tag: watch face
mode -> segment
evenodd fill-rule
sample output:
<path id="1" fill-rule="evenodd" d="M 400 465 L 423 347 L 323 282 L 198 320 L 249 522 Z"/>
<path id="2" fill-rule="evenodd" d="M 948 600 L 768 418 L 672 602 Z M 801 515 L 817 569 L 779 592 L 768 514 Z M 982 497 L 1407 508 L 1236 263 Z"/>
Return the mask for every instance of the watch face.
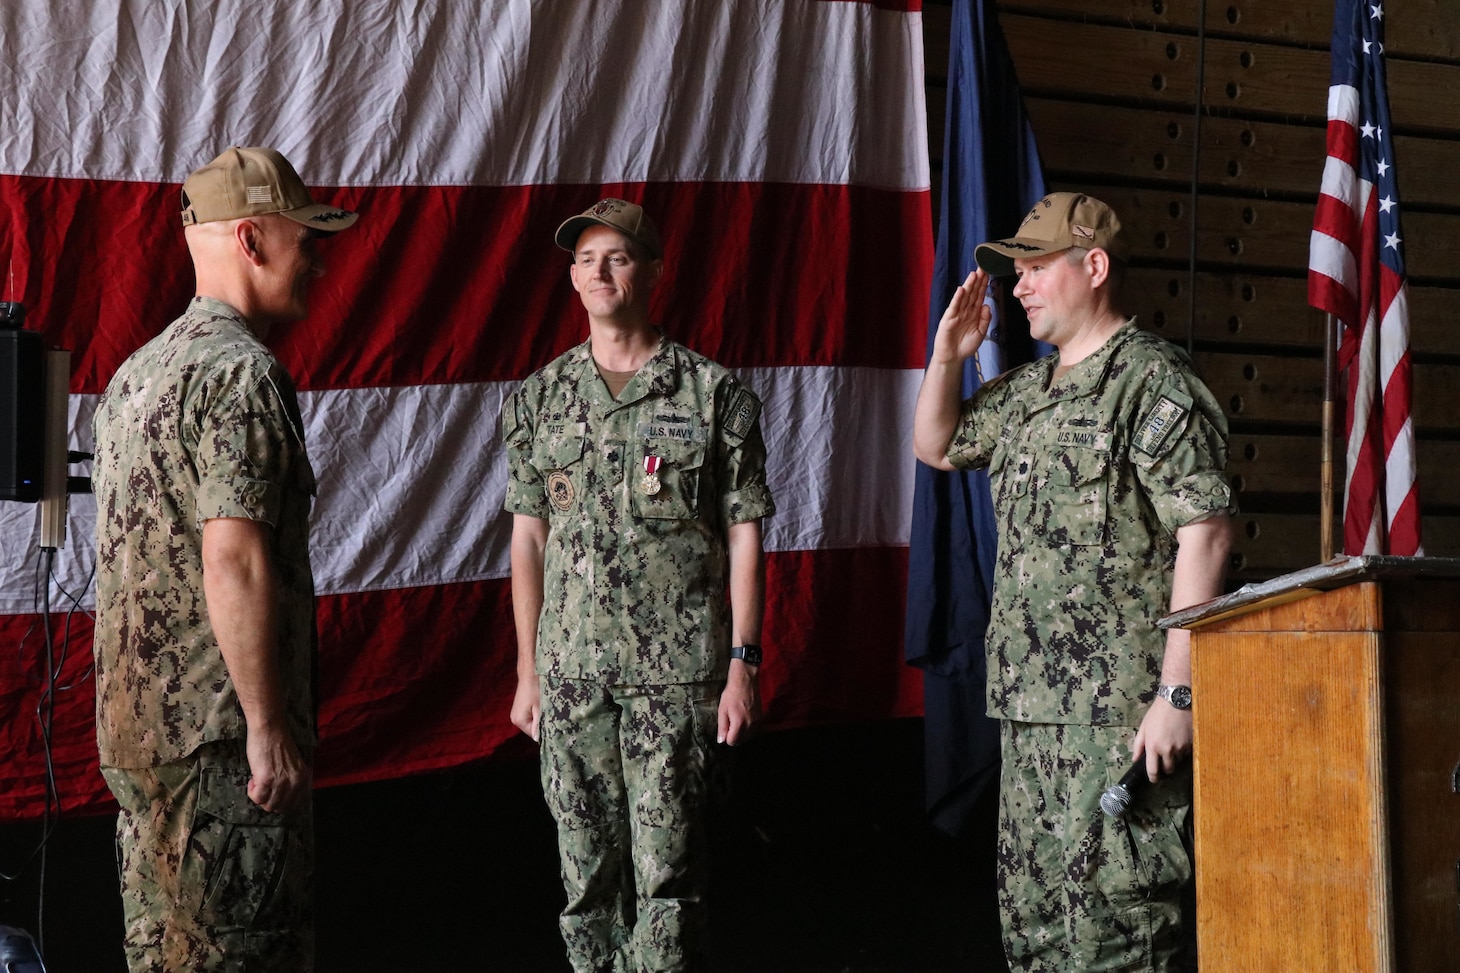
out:
<path id="1" fill-rule="evenodd" d="M 1189 709 L 1192 704 L 1192 696 L 1191 691 L 1188 687 L 1182 686 L 1171 687 L 1168 699 L 1173 707 L 1182 710 Z"/>

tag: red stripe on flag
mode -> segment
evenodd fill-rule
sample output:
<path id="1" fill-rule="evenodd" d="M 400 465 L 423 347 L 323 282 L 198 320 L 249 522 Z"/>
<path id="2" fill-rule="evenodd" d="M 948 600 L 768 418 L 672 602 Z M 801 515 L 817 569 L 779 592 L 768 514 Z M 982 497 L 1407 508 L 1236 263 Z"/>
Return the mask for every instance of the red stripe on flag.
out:
<path id="1" fill-rule="evenodd" d="M 1397 506 L 1388 529 L 1390 553 L 1403 556 L 1414 556 L 1421 551 L 1421 535 L 1418 490 L 1412 486 Z"/>
<path id="2" fill-rule="evenodd" d="M 928 194 L 835 185 L 673 183 L 625 186 L 443 187 L 356 188 L 324 191 L 324 197 L 363 213 L 356 229 L 323 247 L 329 272 L 313 293 L 310 320 L 271 335 L 271 344 L 304 390 L 520 379 L 583 338 L 587 326 L 568 281 L 568 256 L 552 243 L 557 224 L 606 194 L 642 200 L 666 238 L 666 275 L 655 297 L 655 313 L 671 336 L 728 366 L 824 365 L 920 368 L 925 350 L 912 323 L 926 318 L 932 246 Z M 193 292 L 181 225 L 175 222 L 177 186 L 0 176 L 0 205 L 27 234 L 18 240 L 14 266 L 28 269 L 18 295 L 48 339 L 73 351 L 73 392 L 99 392 L 121 361 L 177 315 Z"/>
<path id="3" fill-rule="evenodd" d="M 1346 119 L 1329 119 L 1326 131 L 1326 150 L 1329 157 L 1345 161 L 1351 166 L 1359 157 L 1359 134 L 1352 123 Z"/>
<path id="4" fill-rule="evenodd" d="M 1359 224 L 1348 204 L 1342 200 L 1326 194 L 1319 194 L 1315 211 L 1314 230 L 1333 238 L 1349 249 L 1354 247 L 1359 237 Z"/>

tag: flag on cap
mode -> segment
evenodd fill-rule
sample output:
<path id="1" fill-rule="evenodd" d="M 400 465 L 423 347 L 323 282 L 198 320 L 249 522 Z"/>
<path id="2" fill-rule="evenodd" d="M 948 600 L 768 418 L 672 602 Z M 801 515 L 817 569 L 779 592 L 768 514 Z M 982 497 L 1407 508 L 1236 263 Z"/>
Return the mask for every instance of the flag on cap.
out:
<path id="1" fill-rule="evenodd" d="M 1309 302 L 1343 323 L 1337 365 L 1347 373 L 1347 473 L 1344 509 L 1344 553 L 1422 555 L 1413 421 L 1411 413 L 1412 387 L 1405 271 L 1393 138 L 1385 80 L 1383 2 L 1338 0 L 1335 10 L 1328 110 L 1327 155 L 1310 243 Z"/>

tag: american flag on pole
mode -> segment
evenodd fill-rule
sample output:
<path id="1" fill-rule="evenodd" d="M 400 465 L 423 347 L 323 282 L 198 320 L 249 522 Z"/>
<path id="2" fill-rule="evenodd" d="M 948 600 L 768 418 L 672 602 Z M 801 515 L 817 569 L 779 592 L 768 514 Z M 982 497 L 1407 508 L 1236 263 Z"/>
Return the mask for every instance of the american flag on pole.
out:
<path id="1" fill-rule="evenodd" d="M 1422 555 L 1413 422 L 1411 412 L 1412 383 L 1408 331 L 1407 292 L 1395 164 L 1385 79 L 1382 1 L 1337 0 L 1332 41 L 1332 70 L 1328 109 L 1327 156 L 1310 245 L 1309 302 L 1344 324 L 1337 363 L 1347 374 L 1347 469 L 1344 515 L 1344 553 Z"/>

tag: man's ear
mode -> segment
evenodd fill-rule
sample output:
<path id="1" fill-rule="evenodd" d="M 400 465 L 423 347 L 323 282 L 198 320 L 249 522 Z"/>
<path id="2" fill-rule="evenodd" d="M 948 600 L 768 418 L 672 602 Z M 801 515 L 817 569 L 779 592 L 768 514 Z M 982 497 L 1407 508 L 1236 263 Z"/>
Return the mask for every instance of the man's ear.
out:
<path id="1" fill-rule="evenodd" d="M 1109 254 L 1102 248 L 1097 247 L 1088 251 L 1084 260 L 1084 264 L 1092 286 L 1098 288 L 1108 281 L 1111 267 Z"/>
<path id="2" fill-rule="evenodd" d="M 233 234 L 241 254 L 254 266 L 260 266 L 264 263 L 263 247 L 263 232 L 261 227 L 252 220 L 244 219 L 237 222 L 234 227 Z"/>

